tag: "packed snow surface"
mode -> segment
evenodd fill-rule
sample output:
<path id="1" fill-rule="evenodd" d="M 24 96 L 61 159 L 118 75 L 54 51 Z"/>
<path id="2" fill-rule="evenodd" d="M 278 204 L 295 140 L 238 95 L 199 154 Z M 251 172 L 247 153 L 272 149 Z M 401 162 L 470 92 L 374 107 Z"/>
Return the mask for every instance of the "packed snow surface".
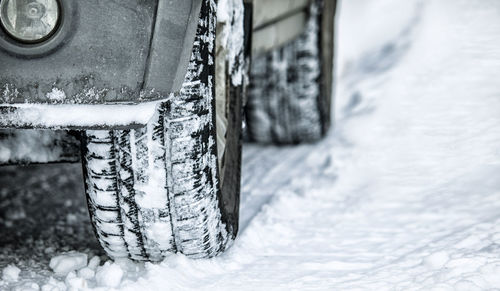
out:
<path id="1" fill-rule="evenodd" d="M 325 140 L 317 144 L 288 147 L 244 145 L 240 235 L 230 250 L 218 258 L 207 260 L 191 260 L 179 255 L 173 255 L 160 264 L 138 264 L 125 261 L 111 262 L 104 256 L 92 234 L 84 203 L 83 187 L 79 165 L 61 165 L 1 168 L 0 180 L 0 270 L 12 265 L 22 270 L 17 281 L 2 279 L 0 290 L 67 290 L 73 289 L 116 290 L 344 290 L 479 290 L 500 288 L 500 82 L 500 2 L 493 0 L 474 1 L 456 0 L 424 1 L 370 0 L 350 0 L 341 2 L 338 37 L 336 128 Z M 64 276 L 56 274 L 48 267 L 50 259 L 72 250 L 94 257 L 87 265 Z"/>

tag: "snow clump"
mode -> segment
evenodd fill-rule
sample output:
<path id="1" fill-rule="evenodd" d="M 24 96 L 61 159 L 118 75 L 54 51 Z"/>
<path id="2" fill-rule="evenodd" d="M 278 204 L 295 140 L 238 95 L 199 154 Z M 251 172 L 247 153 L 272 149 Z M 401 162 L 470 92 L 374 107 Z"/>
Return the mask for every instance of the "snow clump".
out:
<path id="1" fill-rule="evenodd" d="M 14 265 L 9 265 L 3 269 L 2 278 L 4 280 L 10 282 L 14 282 L 18 281 L 19 275 L 21 271 L 19 268 Z"/>
<path id="2" fill-rule="evenodd" d="M 65 283 L 57 280 L 52 277 L 50 277 L 48 282 L 44 285 L 42 286 L 41 291 L 58 291 L 65 290 L 67 289 Z"/>
<path id="3" fill-rule="evenodd" d="M 124 272 L 118 264 L 114 264 L 107 261 L 102 267 L 98 268 L 95 278 L 98 285 L 108 287 L 115 288 L 119 286 L 121 282 Z"/>
<path id="4" fill-rule="evenodd" d="M 52 258 L 49 265 L 54 272 L 59 275 L 66 275 L 71 272 L 81 269 L 87 266 L 87 255 L 82 253 L 76 252 L 69 252 Z"/>
<path id="5" fill-rule="evenodd" d="M 75 273 L 76 272 L 70 272 L 66 277 L 65 281 L 66 287 L 67 285 L 70 289 L 71 290 L 79 290 L 86 289 L 88 288 L 88 284 L 86 279 L 78 277 Z"/>
<path id="6" fill-rule="evenodd" d="M 46 96 L 49 100 L 56 101 L 61 101 L 65 99 L 66 97 L 66 95 L 64 91 L 60 89 L 56 88 L 53 88 L 51 92 L 47 93 Z"/>
<path id="7" fill-rule="evenodd" d="M 94 256 L 89 262 L 87 267 L 95 271 L 100 264 L 100 258 L 98 256 Z"/>

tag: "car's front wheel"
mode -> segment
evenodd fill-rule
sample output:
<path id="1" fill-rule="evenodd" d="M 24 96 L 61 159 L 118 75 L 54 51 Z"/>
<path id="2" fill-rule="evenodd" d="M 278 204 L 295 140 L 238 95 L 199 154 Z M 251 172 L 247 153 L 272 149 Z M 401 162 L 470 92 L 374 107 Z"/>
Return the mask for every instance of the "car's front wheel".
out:
<path id="1" fill-rule="evenodd" d="M 170 253 L 180 253 L 195 258 L 212 257 L 224 251 L 237 233 L 238 223 L 241 156 L 241 131 L 242 89 L 235 87 L 215 73 L 215 6 L 213 1 L 204 1 L 196 39 L 187 75 L 180 93 L 172 96 L 159 107 L 155 116 L 145 128 L 137 129 L 105 131 L 94 130 L 85 132 L 83 148 L 83 157 L 89 212 L 99 241 L 109 256 L 115 258 L 126 257 L 136 260 L 159 261 Z M 215 93 L 215 83 L 228 84 L 223 91 Z"/>

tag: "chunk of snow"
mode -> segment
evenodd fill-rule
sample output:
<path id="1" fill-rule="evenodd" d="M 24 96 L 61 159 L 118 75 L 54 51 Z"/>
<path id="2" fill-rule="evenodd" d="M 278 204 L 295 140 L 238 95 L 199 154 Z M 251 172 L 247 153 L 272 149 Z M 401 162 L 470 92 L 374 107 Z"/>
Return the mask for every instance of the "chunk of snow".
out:
<path id="1" fill-rule="evenodd" d="M 123 277 L 124 273 L 118 264 L 111 263 L 107 261 L 102 267 L 98 268 L 95 278 L 97 283 L 99 286 L 115 288 L 119 286 Z"/>
<path id="2" fill-rule="evenodd" d="M 88 267 L 86 267 L 84 268 L 79 270 L 78 273 L 78 277 L 88 280 L 92 279 L 95 275 L 95 270 L 92 269 Z"/>
<path id="3" fill-rule="evenodd" d="M 70 290 L 79 290 L 86 289 L 88 286 L 87 281 L 83 278 L 78 277 L 74 272 L 70 272 L 66 277 L 65 282 L 67 286 L 68 286 Z"/>
<path id="4" fill-rule="evenodd" d="M 57 280 L 52 277 L 50 277 L 48 282 L 42 286 L 41 291 L 63 291 L 67 290 L 66 285 L 62 282 Z"/>
<path id="5" fill-rule="evenodd" d="M 66 98 L 66 94 L 62 90 L 57 88 L 53 88 L 51 92 L 47 93 L 46 96 L 49 100 L 56 101 L 61 101 L 65 99 Z"/>
<path id="6" fill-rule="evenodd" d="M 100 258 L 97 256 L 95 256 L 91 258 L 89 262 L 87 267 L 95 271 L 100 264 Z"/>
<path id="7" fill-rule="evenodd" d="M 3 269 L 2 278 L 4 280 L 8 282 L 14 282 L 18 281 L 19 275 L 21 271 L 17 266 L 13 265 L 9 265 Z"/>
<path id="8" fill-rule="evenodd" d="M 87 266 L 87 255 L 82 253 L 74 252 L 68 252 L 70 253 L 63 254 L 52 258 L 49 265 L 54 272 L 59 275 L 66 275 L 71 272 L 81 269 Z"/>

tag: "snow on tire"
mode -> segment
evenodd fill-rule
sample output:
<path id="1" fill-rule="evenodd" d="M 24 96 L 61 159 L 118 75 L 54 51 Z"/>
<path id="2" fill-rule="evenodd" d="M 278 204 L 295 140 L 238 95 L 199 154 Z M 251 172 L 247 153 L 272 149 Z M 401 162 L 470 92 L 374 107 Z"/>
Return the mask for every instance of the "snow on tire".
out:
<path id="1" fill-rule="evenodd" d="M 224 251 L 236 235 L 238 225 L 241 155 L 241 88 L 231 87 L 229 91 L 234 92 L 228 99 L 226 142 L 223 161 L 224 181 L 220 179 L 216 138 L 215 73 L 214 51 L 215 43 L 215 0 L 204 0 L 188 72 L 181 90 L 162 103 L 155 116 L 145 128 L 125 130 L 104 131 L 94 130 L 85 132 L 83 156 L 89 212 L 99 241 L 109 256 L 113 258 L 127 257 L 136 260 L 160 261 L 168 254 L 179 252 L 189 257 L 198 258 L 212 257 Z"/>
<path id="2" fill-rule="evenodd" d="M 304 33 L 295 40 L 283 47 L 253 58 L 250 76 L 250 84 L 246 115 L 247 133 L 250 140 L 265 143 L 290 144 L 319 140 L 327 131 L 330 125 L 331 87 L 333 64 L 333 18 L 335 1 L 328 1 L 314 0 L 309 8 L 309 15 Z M 325 7 L 329 8 L 328 13 L 323 12 Z M 331 21 L 322 17 L 331 17 Z"/>

